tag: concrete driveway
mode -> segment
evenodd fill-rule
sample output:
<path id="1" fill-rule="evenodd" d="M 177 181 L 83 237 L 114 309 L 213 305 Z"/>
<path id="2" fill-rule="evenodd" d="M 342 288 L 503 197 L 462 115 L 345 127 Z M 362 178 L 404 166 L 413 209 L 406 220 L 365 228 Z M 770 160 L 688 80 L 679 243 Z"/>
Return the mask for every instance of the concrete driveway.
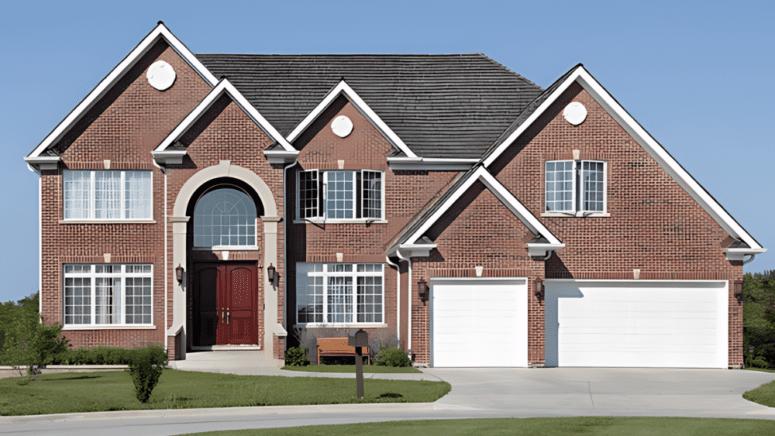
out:
<path id="1" fill-rule="evenodd" d="M 775 410 L 746 401 L 740 396 L 744 392 L 775 379 L 775 374 L 746 371 L 712 370 L 567 368 L 539 369 L 437 369 L 425 369 L 423 378 L 446 380 L 452 385 L 451 393 L 434 403 L 307 406 L 286 406 L 89 413 L 22 417 L 0 417 L 0 434 L 76 435 L 91 434 L 109 434 L 113 436 L 145 434 L 175 434 L 233 429 L 287 427 L 307 425 L 389 421 L 394 420 L 515 417 L 584 416 L 667 416 L 775 419 Z"/>

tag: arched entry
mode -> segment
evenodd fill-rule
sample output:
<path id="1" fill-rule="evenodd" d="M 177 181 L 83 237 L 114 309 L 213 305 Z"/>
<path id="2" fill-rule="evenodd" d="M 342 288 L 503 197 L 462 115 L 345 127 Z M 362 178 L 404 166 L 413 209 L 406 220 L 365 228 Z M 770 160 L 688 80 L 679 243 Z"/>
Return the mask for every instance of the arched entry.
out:
<path id="1" fill-rule="evenodd" d="M 193 346 L 193 326 L 190 321 L 194 314 L 194 308 L 188 297 L 196 285 L 193 268 L 194 253 L 195 223 L 192 219 L 197 202 L 209 192 L 221 189 L 234 189 L 250 197 L 256 207 L 256 252 L 260 253 L 260 261 L 253 263 L 258 272 L 254 276 L 258 281 L 257 286 L 264 291 L 262 300 L 257 302 L 257 306 L 262 308 L 263 317 L 259 321 L 259 329 L 262 333 L 257 342 L 272 356 L 273 335 L 283 338 L 288 334 L 278 322 L 278 303 L 277 290 L 268 280 L 261 267 L 271 264 L 279 266 L 277 248 L 279 216 L 272 192 L 263 180 L 250 170 L 234 165 L 229 161 L 221 161 L 219 165 L 206 168 L 193 175 L 181 188 L 175 200 L 173 216 L 168 218 L 173 228 L 172 248 L 173 256 L 171 264 L 173 270 L 169 272 L 173 289 L 171 302 L 173 321 L 167 332 L 168 336 L 182 335 L 178 343 L 189 349 Z M 207 247 L 220 264 L 227 257 L 234 261 L 234 250 L 226 245 Z M 237 264 L 233 271 L 234 281 L 243 284 L 238 275 L 251 275 Z M 174 267 L 180 265 L 187 269 L 181 284 L 175 278 Z M 224 232 L 220 230 L 221 243 L 228 241 L 231 246 L 231 229 Z M 239 229 L 235 235 L 239 246 Z M 234 312 L 227 313 L 234 319 Z M 186 355 L 182 349 L 181 358 Z M 247 244 L 247 224 L 245 240 Z"/>

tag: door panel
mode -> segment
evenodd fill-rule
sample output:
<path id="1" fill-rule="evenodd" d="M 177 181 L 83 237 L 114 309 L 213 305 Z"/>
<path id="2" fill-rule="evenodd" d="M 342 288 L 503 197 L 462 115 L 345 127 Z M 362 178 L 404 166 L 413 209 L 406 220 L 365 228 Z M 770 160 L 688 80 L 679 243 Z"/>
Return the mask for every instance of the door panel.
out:
<path id="1" fill-rule="evenodd" d="M 256 265 L 231 265 L 226 267 L 228 280 L 227 288 L 229 301 L 227 305 L 231 317 L 229 321 L 230 331 L 229 344 L 257 344 L 257 327 L 255 314 L 257 294 Z"/>
<path id="2" fill-rule="evenodd" d="M 196 335 L 193 342 L 194 346 L 204 346 L 238 344 L 258 344 L 258 270 L 256 265 L 227 263 L 198 264 L 194 266 L 195 293 L 194 300 L 194 331 Z"/>
<path id="3" fill-rule="evenodd" d="M 212 345 L 216 345 L 216 333 L 218 326 L 220 315 L 217 294 L 219 273 L 215 266 L 206 265 L 196 270 L 194 275 L 196 290 L 194 298 L 194 330 L 196 334 L 194 345 L 203 346 Z"/>

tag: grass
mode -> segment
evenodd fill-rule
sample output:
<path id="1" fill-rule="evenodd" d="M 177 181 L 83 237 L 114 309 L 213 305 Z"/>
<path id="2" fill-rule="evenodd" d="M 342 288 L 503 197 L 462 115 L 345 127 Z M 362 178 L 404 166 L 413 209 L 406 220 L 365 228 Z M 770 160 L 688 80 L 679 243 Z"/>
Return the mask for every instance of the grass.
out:
<path id="1" fill-rule="evenodd" d="M 26 378 L 12 378 L 0 379 L 0 415 L 26 415 L 124 410 L 169 409 L 277 405 L 297 405 L 394 402 L 433 402 L 451 390 L 449 383 L 422 381 L 364 380 L 365 398 L 360 400 L 355 397 L 355 382 L 351 379 L 296 377 L 240 376 L 235 375 L 179 371 L 169 369 L 164 371 L 148 403 L 142 404 L 135 397 L 134 386 L 128 373 L 124 371 L 38 375 L 35 380 L 25 385 L 18 384 Z"/>
<path id="2" fill-rule="evenodd" d="M 775 373 L 775 370 L 773 369 L 754 368 L 745 368 L 745 370 L 753 371 L 764 372 Z"/>
<path id="3" fill-rule="evenodd" d="M 321 364 L 319 365 L 297 366 L 283 366 L 283 370 L 310 372 L 341 373 L 355 373 L 355 365 L 335 365 Z M 363 373 L 421 373 L 421 371 L 413 367 L 392 367 L 372 365 L 363 365 Z"/>
<path id="4" fill-rule="evenodd" d="M 627 435 L 635 436 L 668 435 L 674 436 L 693 435 L 756 435 L 775 434 L 775 422 L 764 420 L 707 419 L 693 418 L 625 418 L 583 417 L 578 418 L 477 419 L 451 420 L 406 421 L 328 426 L 310 426 L 290 428 L 199 433 L 199 435 L 240 436 L 275 436 L 298 435 L 313 436 L 334 435 L 338 436 L 361 435 L 400 436 L 415 434 L 427 436 L 440 435 L 446 436 L 469 435 L 535 435 L 548 436 L 583 435 L 587 436 L 600 435 Z"/>
<path id="5" fill-rule="evenodd" d="M 744 399 L 769 407 L 775 407 L 775 381 L 764 384 L 757 388 L 746 392 L 742 395 Z"/>

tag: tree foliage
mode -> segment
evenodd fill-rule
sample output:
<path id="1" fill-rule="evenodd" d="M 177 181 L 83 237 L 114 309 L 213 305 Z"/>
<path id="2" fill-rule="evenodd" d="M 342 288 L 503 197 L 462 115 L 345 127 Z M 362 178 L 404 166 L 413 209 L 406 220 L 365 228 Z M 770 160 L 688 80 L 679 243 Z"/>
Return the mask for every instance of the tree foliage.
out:
<path id="1" fill-rule="evenodd" d="M 750 367 L 756 367 L 765 368 L 772 367 L 775 362 L 775 271 L 766 271 L 762 273 L 748 273 L 744 275 L 743 292 L 744 297 L 743 312 L 744 334 L 744 346 L 745 366 Z"/>

